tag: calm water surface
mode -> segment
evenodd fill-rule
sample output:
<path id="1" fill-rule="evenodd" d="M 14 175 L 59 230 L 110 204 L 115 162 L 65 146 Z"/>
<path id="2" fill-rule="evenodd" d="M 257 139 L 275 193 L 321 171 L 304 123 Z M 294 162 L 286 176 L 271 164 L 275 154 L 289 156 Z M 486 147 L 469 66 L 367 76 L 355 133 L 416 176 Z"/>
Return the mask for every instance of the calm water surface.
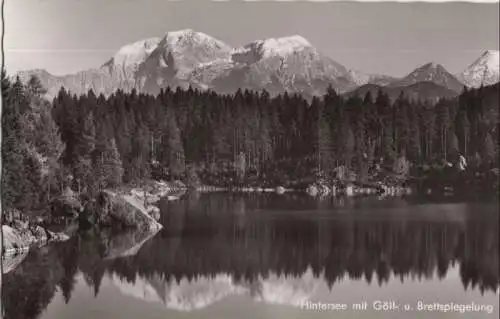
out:
<path id="1" fill-rule="evenodd" d="M 316 200 L 303 196 L 255 195 L 241 196 L 222 194 L 198 195 L 193 194 L 178 201 L 161 203 L 163 230 L 156 234 L 132 233 L 87 233 L 63 243 L 30 252 L 18 265 L 4 275 L 2 281 L 2 302 L 4 318 L 82 319 L 163 318 L 343 318 L 498 318 L 499 256 L 498 203 L 434 203 L 411 199 L 375 200 Z M 419 302 L 475 306 L 478 311 L 418 311 Z M 311 310 L 300 308 L 312 304 L 346 304 L 347 310 Z M 378 301 L 393 301 L 400 306 L 399 310 L 375 310 L 372 304 Z M 367 302 L 366 310 L 352 310 L 352 304 Z M 404 311 L 404 305 L 408 305 L 412 310 Z"/>

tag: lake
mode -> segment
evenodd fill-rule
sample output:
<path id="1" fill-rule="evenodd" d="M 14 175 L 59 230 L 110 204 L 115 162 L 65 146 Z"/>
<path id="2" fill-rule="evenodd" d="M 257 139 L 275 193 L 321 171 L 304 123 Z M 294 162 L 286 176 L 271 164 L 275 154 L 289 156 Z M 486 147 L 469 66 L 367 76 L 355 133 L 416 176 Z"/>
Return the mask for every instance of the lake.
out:
<path id="1" fill-rule="evenodd" d="M 83 319 L 164 318 L 249 318 L 498 318 L 499 256 L 499 206 L 497 202 L 465 202 L 422 199 L 418 198 L 368 199 L 334 198 L 319 200 L 303 195 L 251 194 L 190 194 L 177 201 L 161 201 L 161 222 L 165 228 L 157 234 L 90 232 L 61 243 L 30 251 L 20 264 L 2 277 L 2 296 L 3 318 Z"/>

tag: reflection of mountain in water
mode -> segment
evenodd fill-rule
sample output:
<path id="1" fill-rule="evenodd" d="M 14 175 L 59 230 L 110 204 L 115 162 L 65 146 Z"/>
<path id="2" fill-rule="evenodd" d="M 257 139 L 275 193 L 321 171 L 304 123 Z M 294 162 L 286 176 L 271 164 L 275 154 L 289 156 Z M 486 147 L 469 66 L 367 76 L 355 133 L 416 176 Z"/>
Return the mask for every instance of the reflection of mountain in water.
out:
<path id="1" fill-rule="evenodd" d="M 74 238 L 45 252 L 32 251 L 23 263 L 4 277 L 3 302 L 7 318 L 34 318 L 49 304 L 57 286 L 61 289 L 67 302 L 70 300 L 76 274 L 81 271 L 86 284 L 92 287 L 97 296 L 103 276 L 107 274 L 122 293 L 153 302 L 163 303 L 166 308 L 186 311 L 205 307 L 232 295 L 250 296 L 253 300 L 268 303 L 295 305 L 312 296 L 319 285 L 327 285 L 330 289 L 343 280 L 362 280 L 368 283 L 377 282 L 381 285 L 395 278 L 408 281 L 444 278 L 451 266 L 458 269 L 464 288 L 483 292 L 496 291 L 499 285 L 498 268 L 498 205 L 480 204 L 452 204 L 410 205 L 402 200 L 391 202 L 347 202 L 335 208 L 330 204 L 311 202 L 307 199 L 274 196 L 247 197 L 213 194 L 196 197 L 189 196 L 176 202 L 161 202 L 163 230 L 142 245 L 136 254 L 108 260 L 112 250 L 106 246 L 113 242 L 108 237 Z M 117 256 L 121 254 L 126 245 L 118 245 Z M 133 244 L 134 240 L 119 240 L 119 242 Z M 142 236 L 129 237 L 141 241 Z"/>
<path id="2" fill-rule="evenodd" d="M 237 281 L 229 274 L 219 274 L 212 276 L 202 276 L 189 280 L 185 278 L 178 281 L 172 279 L 168 281 L 158 276 L 147 277 L 138 275 L 133 284 L 113 274 L 111 278 L 112 283 L 124 294 L 146 301 L 163 303 L 166 308 L 182 311 L 190 311 L 203 308 L 232 295 L 240 295 L 244 294 L 250 296 L 256 301 L 272 304 L 281 304 L 298 306 L 304 301 L 310 299 L 317 288 L 322 283 L 322 279 L 314 277 L 311 270 L 300 276 L 292 278 L 282 275 L 271 274 L 265 278 L 259 276 L 254 282 Z"/>
<path id="3" fill-rule="evenodd" d="M 124 294 L 148 301 L 159 302 L 164 303 L 166 308 L 182 311 L 188 311 L 203 308 L 230 295 L 243 293 L 242 287 L 234 284 L 231 276 L 220 274 L 210 278 L 202 276 L 193 280 L 182 279 L 178 282 L 167 282 L 157 277 L 149 278 L 138 276 L 133 284 L 121 279 L 115 275 L 111 279 L 113 284 Z"/>

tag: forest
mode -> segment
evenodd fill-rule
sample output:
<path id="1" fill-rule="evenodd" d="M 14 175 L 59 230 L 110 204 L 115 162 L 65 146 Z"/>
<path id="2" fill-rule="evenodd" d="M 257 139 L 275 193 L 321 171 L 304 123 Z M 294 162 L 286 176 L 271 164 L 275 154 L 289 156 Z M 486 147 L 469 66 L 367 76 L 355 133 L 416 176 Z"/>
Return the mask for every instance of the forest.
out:
<path id="1" fill-rule="evenodd" d="M 202 185 L 226 186 L 237 185 L 256 185 L 267 187 L 304 185 L 324 176 L 332 179 L 368 182 L 417 178 L 425 170 L 457 163 L 460 155 L 466 159 L 468 172 L 498 170 L 499 149 L 498 144 L 498 84 L 477 89 L 464 89 L 459 97 L 435 102 L 412 100 L 402 95 L 393 101 L 385 94 L 343 97 L 330 88 L 323 97 L 314 97 L 310 102 L 297 94 L 285 94 L 272 97 L 266 92 L 238 91 L 230 96 L 192 89 L 165 88 L 156 96 L 139 93 L 118 91 L 109 96 L 97 95 L 90 89 L 87 94 L 77 96 L 62 88 L 52 102 L 44 98 L 46 91 L 35 76 L 25 84 L 18 78 L 9 78 L 4 71 L 1 78 L 3 103 L 2 120 L 2 197 L 4 208 L 35 214 L 43 212 L 52 199 L 68 187 L 85 198 L 92 198 L 101 190 L 148 180 L 181 180 L 189 186 Z"/>

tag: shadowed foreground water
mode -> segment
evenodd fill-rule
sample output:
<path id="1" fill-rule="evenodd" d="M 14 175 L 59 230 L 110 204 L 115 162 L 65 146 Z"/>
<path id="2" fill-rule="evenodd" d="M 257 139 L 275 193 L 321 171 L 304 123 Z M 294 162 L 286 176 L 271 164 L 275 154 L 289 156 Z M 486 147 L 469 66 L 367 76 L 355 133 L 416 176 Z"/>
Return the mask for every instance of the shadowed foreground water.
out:
<path id="1" fill-rule="evenodd" d="M 332 318 L 498 318 L 499 255 L 498 203 L 424 203 L 418 200 L 334 200 L 318 201 L 302 196 L 205 194 L 191 195 L 177 202 L 161 202 L 163 230 L 156 235 L 137 233 L 112 234 L 106 233 L 89 233 L 62 243 L 31 252 L 18 266 L 3 276 L 2 301 L 5 318 L 77 318 L 143 318 Z M 469 306 L 478 311 L 423 311 L 418 311 L 419 301 L 426 304 L 436 303 Z M 306 310 L 300 306 L 320 303 L 346 304 L 348 310 Z M 375 301 L 394 301 L 400 306 L 399 310 L 378 311 L 372 307 Z M 352 310 L 352 304 L 367 301 L 367 310 Z M 405 303 L 413 310 L 404 311 Z"/>

